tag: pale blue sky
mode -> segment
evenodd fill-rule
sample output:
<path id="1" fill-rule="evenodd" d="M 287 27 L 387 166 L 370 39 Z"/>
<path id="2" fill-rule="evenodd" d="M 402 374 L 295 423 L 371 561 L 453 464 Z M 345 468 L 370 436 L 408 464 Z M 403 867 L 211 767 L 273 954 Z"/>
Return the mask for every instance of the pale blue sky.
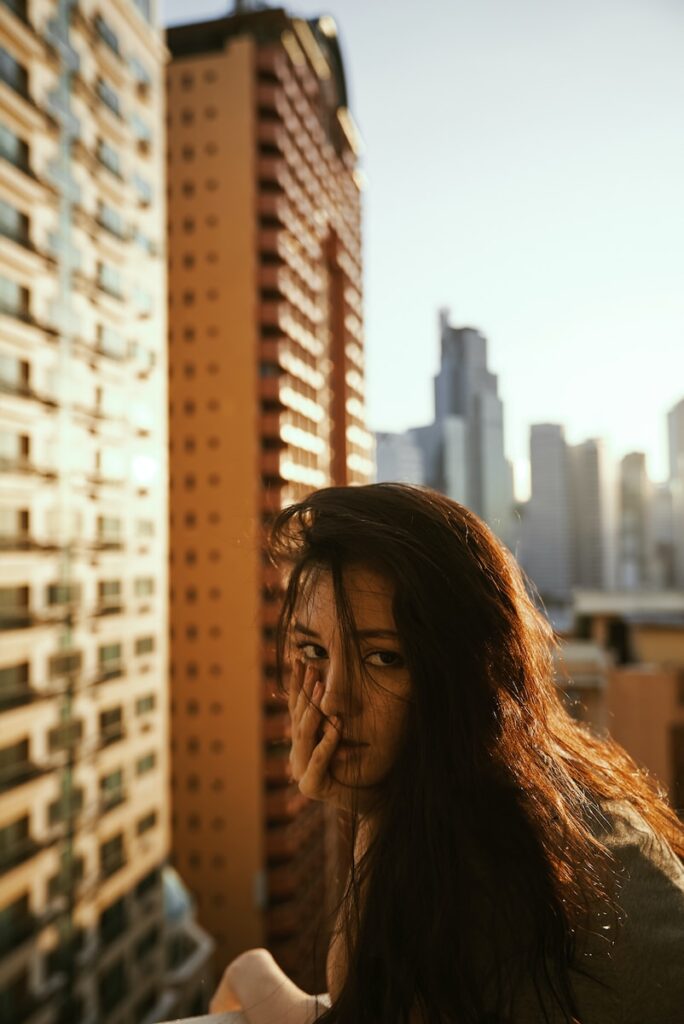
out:
<path id="1" fill-rule="evenodd" d="M 426 422 L 432 417 L 432 377 L 438 366 L 437 309 L 450 306 L 454 323 L 476 326 L 489 337 L 490 367 L 498 374 L 505 407 L 506 447 L 518 470 L 528 454 L 529 424 L 542 421 L 564 422 L 570 442 L 602 435 L 616 458 L 631 450 L 647 451 L 652 477 L 666 474 L 665 413 L 684 393 L 684 6 L 677 0 L 424 0 L 412 3 L 407 0 L 299 0 L 290 10 L 308 17 L 330 12 L 337 22 L 346 65 L 352 109 L 366 145 L 361 164 L 366 176 L 364 235 L 368 416 L 371 429 L 399 430 Z M 161 0 L 163 23 L 220 17 L 231 5 L 213 0 Z"/>

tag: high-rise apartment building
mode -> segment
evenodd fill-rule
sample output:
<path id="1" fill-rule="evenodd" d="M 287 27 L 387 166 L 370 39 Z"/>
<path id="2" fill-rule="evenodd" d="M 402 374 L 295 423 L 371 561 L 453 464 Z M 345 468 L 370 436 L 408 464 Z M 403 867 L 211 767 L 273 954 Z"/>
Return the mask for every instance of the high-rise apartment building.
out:
<path id="1" fill-rule="evenodd" d="M 0 5 L 0 558 L 0 1017 L 3 1024 L 141 1022 L 202 1009 L 201 979 L 210 959 L 211 943 L 192 923 L 190 906 L 178 898 L 179 884 L 164 866 L 168 850 L 167 775 L 166 415 L 163 74 L 165 49 L 147 0 L 13 0 Z"/>
<path id="2" fill-rule="evenodd" d="M 274 691 L 273 635 L 283 581 L 263 557 L 263 529 L 276 510 L 322 485 L 366 483 L 372 476 L 372 438 L 365 426 L 361 290 L 360 183 L 357 168 L 358 137 L 348 106 L 343 64 L 332 18 L 303 21 L 277 9 L 262 9 L 168 30 L 168 134 L 170 325 L 171 594 L 173 845 L 176 866 L 198 901 L 200 919 L 216 940 L 218 968 L 249 946 L 267 944 L 284 968 L 306 987 L 325 982 L 311 967 L 321 908 L 331 906 L 336 845 L 335 823 L 323 806 L 304 799 L 289 774 L 289 721 L 285 704 Z M 324 937 L 319 936 L 319 965 L 325 950 Z"/>

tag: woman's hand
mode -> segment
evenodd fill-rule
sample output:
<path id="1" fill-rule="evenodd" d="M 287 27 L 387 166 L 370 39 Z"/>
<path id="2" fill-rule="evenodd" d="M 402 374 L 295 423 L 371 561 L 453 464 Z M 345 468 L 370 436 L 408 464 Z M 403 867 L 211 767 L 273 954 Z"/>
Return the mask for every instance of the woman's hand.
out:
<path id="1" fill-rule="evenodd" d="M 225 970 L 220 983 L 209 1005 L 210 1014 L 241 1010 L 249 1024 L 312 1024 L 325 1007 L 320 998 L 306 993 L 297 987 L 280 968 L 267 950 L 258 948 L 249 950 L 237 957 Z"/>
<path id="2" fill-rule="evenodd" d="M 292 670 L 288 701 L 292 730 L 292 743 L 290 755 L 290 765 L 293 778 L 298 782 L 300 791 L 307 797 L 323 801 L 330 799 L 337 787 L 329 773 L 330 762 L 339 741 L 339 719 L 335 717 L 325 722 L 321 739 L 319 732 L 323 715 L 318 704 L 323 694 L 323 685 L 316 677 L 316 671 L 312 665 L 307 665 L 305 669 L 303 660 L 296 658 Z"/>

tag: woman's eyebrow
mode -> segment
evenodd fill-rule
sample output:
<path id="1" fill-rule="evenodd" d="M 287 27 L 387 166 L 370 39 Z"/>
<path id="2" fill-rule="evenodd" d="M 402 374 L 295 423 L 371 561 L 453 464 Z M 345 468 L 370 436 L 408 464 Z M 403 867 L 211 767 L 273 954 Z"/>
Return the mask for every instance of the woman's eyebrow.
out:
<path id="1" fill-rule="evenodd" d="M 374 637 L 398 637 L 397 631 L 377 628 L 370 628 L 356 631 L 356 635 L 361 638 Z M 295 632 L 299 632 L 307 636 L 319 638 L 319 634 L 309 628 L 300 622 L 296 621 L 293 628 Z"/>

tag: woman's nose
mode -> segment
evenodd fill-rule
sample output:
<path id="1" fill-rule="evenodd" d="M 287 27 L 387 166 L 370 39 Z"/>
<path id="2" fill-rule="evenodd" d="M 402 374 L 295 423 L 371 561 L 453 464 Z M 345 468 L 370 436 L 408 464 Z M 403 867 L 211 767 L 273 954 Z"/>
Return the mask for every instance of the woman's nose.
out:
<path id="1" fill-rule="evenodd" d="M 330 658 L 326 670 L 321 672 L 321 679 L 324 686 L 324 691 L 320 701 L 321 710 L 328 716 L 338 715 L 347 716 L 355 711 L 354 687 L 350 686 L 342 665 L 335 659 Z"/>

